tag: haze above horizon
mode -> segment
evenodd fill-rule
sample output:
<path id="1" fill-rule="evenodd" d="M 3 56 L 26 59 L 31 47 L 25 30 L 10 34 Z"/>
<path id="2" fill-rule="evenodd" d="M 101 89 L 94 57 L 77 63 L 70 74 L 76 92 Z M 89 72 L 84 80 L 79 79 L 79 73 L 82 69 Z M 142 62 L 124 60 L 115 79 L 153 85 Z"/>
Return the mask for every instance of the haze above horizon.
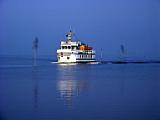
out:
<path id="1" fill-rule="evenodd" d="M 119 58 L 121 54 L 120 46 L 124 45 L 125 52 L 125 56 L 130 59 L 156 59 L 160 60 L 160 0 L 76 0 L 45 0 L 47 1 L 39 0 L 0 0 L 0 55 L 28 55 L 32 54 L 32 42 L 37 36 L 39 39 L 39 55 L 49 55 L 55 59 L 56 57 L 56 49 L 58 49 L 60 45 L 61 40 L 65 39 L 66 32 L 68 32 L 71 26 L 76 35 L 75 40 L 83 41 L 88 44 L 92 46 L 96 49 L 98 57 L 100 57 L 100 50 L 103 49 L 103 57 L 105 60 L 110 59 L 114 59 Z"/>

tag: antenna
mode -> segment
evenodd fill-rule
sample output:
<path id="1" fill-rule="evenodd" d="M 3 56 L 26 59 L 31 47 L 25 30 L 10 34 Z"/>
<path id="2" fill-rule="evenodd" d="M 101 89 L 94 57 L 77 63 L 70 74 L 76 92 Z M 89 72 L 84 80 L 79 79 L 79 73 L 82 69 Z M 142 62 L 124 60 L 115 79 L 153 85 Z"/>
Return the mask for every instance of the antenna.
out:
<path id="1" fill-rule="evenodd" d="M 70 24 L 70 33 L 72 30 L 72 28 Z"/>

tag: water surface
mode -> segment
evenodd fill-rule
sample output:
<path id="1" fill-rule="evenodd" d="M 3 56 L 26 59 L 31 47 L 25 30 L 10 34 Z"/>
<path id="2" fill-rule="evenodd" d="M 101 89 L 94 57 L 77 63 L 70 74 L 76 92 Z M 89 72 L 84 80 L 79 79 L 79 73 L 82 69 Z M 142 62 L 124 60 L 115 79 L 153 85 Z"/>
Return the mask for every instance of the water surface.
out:
<path id="1" fill-rule="evenodd" d="M 32 67 L 30 59 L 1 59 L 0 70 L 0 119 L 5 120 L 160 120 L 160 64 L 109 64 L 87 65 L 83 64 L 77 65 L 70 65 L 66 66 L 55 64 L 51 64 L 49 60 L 43 60 L 39 61 L 37 67 Z"/>

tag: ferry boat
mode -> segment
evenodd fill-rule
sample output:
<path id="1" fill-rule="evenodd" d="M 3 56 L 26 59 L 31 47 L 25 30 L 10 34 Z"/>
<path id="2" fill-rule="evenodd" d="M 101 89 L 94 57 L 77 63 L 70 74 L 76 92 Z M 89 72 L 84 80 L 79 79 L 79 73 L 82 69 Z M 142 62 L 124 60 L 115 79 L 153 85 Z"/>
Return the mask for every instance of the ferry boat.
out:
<path id="1" fill-rule="evenodd" d="M 71 30 L 67 33 L 66 38 L 67 38 L 66 41 L 61 41 L 61 44 L 59 49 L 57 49 L 57 55 L 58 63 L 91 63 L 96 62 L 96 53 L 94 49 L 86 44 L 79 41 L 73 41 L 73 38 L 74 34 Z"/>

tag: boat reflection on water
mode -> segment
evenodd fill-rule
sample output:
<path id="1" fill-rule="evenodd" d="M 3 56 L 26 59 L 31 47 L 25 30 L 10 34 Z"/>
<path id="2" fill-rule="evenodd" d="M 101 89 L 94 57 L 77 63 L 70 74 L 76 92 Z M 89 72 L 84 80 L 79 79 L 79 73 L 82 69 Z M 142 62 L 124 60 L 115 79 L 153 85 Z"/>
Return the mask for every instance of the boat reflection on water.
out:
<path id="1" fill-rule="evenodd" d="M 57 89 L 59 93 L 62 100 L 63 100 L 65 105 L 69 107 L 73 107 L 73 99 L 77 98 L 80 95 L 87 92 L 88 90 L 88 82 L 85 80 L 81 80 L 81 78 L 79 78 L 77 72 L 78 72 L 76 68 L 78 66 L 58 66 L 58 70 L 59 76 L 57 83 Z"/>

